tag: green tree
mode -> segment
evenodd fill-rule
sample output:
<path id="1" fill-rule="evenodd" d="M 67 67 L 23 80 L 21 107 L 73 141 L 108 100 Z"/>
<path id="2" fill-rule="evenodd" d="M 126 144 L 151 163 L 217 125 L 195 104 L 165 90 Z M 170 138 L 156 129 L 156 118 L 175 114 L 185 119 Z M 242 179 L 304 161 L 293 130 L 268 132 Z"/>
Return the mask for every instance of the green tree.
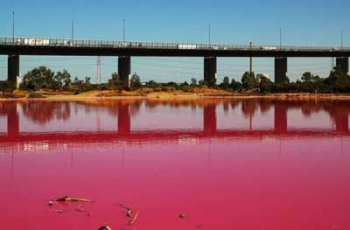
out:
<path id="1" fill-rule="evenodd" d="M 109 84 L 113 85 L 117 85 L 119 81 L 120 78 L 119 77 L 118 73 L 114 72 L 113 74 L 112 72 L 111 79 L 107 80 L 109 81 Z"/>
<path id="2" fill-rule="evenodd" d="M 301 80 L 304 82 L 316 82 L 322 78 L 318 77 L 320 76 L 314 75 L 310 72 L 306 72 L 302 75 Z"/>
<path id="3" fill-rule="evenodd" d="M 206 86 L 209 84 L 204 80 L 199 80 L 198 83 L 199 86 Z"/>
<path id="4" fill-rule="evenodd" d="M 313 78 L 313 74 L 310 72 L 306 72 L 302 75 L 301 80 L 304 82 L 311 82 Z"/>
<path id="5" fill-rule="evenodd" d="M 146 87 L 153 88 L 159 88 L 162 86 L 160 84 L 153 80 L 149 80 L 151 81 L 146 82 Z"/>
<path id="6" fill-rule="evenodd" d="M 0 81 L 0 92 L 8 92 L 13 91 L 16 87 L 14 83 L 7 81 Z"/>
<path id="7" fill-rule="evenodd" d="M 241 90 L 242 88 L 242 87 L 241 83 L 237 81 L 234 79 L 231 80 L 230 88 L 235 91 Z"/>
<path id="8" fill-rule="evenodd" d="M 73 79 L 73 84 L 76 85 L 83 84 L 83 82 L 82 81 L 77 78 L 79 77 L 75 77 L 74 81 Z"/>
<path id="9" fill-rule="evenodd" d="M 259 88 L 261 93 L 264 93 L 271 92 L 271 88 L 273 83 L 272 83 L 270 79 L 264 76 L 259 76 Z"/>
<path id="10" fill-rule="evenodd" d="M 140 77 L 135 73 L 134 73 L 131 78 L 130 81 L 130 88 L 133 90 L 141 88 L 142 84 L 141 83 Z"/>
<path id="11" fill-rule="evenodd" d="M 26 73 L 23 78 L 23 81 L 20 87 L 23 89 L 36 90 L 44 88 L 51 89 L 57 89 L 58 87 L 57 83 L 54 78 L 54 72 L 50 69 L 44 66 L 39 66 L 41 67 L 35 68 Z"/>
<path id="12" fill-rule="evenodd" d="M 85 79 L 84 84 L 89 85 L 91 85 L 91 77 L 86 76 Z"/>
<path id="13" fill-rule="evenodd" d="M 254 72 L 248 72 L 248 71 L 243 74 L 242 79 L 241 81 L 244 89 L 247 90 L 251 90 L 257 87 L 257 83 L 256 81 Z"/>
<path id="14" fill-rule="evenodd" d="M 197 79 L 196 78 L 192 78 L 191 81 L 191 86 L 197 86 Z"/>
<path id="15" fill-rule="evenodd" d="M 220 88 L 225 89 L 226 90 L 230 88 L 230 81 L 229 77 L 225 76 L 222 83 L 220 84 Z"/>
<path id="16" fill-rule="evenodd" d="M 68 89 L 71 83 L 71 76 L 67 70 L 63 70 L 63 72 L 60 72 L 60 71 L 56 74 L 54 78 L 58 86 L 59 90 L 66 89 Z"/>
<path id="17" fill-rule="evenodd" d="M 213 78 L 208 81 L 208 86 L 211 87 L 215 87 L 216 85 L 217 79 L 215 78 Z"/>
<path id="18" fill-rule="evenodd" d="M 336 69 L 332 70 L 328 78 L 324 79 L 324 84 L 328 86 L 330 91 L 335 92 L 345 93 L 346 92 L 350 92 L 350 76 L 347 74 L 335 68 Z"/>

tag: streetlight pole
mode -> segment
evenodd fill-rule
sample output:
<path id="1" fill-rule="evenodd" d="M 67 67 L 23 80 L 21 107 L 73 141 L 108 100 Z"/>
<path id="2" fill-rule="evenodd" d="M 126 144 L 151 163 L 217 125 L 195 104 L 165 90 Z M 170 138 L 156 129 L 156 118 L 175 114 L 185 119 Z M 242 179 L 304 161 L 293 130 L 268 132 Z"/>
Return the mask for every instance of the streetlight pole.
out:
<path id="1" fill-rule="evenodd" d="M 123 19 L 123 40 L 125 43 L 125 19 Z"/>
<path id="2" fill-rule="evenodd" d="M 208 28 L 208 32 L 209 44 L 211 44 L 211 26 L 209 23 Z"/>
<path id="3" fill-rule="evenodd" d="M 74 21 L 72 21 L 71 28 L 71 39 L 73 42 L 74 38 Z"/>
<path id="4" fill-rule="evenodd" d="M 280 27 L 280 51 L 282 48 L 282 29 Z"/>
<path id="5" fill-rule="evenodd" d="M 12 30 L 13 44 L 15 41 L 15 13 L 13 10 L 12 17 L 13 15 L 12 20 Z"/>
<path id="6" fill-rule="evenodd" d="M 343 48 L 343 30 L 341 30 L 341 48 Z"/>

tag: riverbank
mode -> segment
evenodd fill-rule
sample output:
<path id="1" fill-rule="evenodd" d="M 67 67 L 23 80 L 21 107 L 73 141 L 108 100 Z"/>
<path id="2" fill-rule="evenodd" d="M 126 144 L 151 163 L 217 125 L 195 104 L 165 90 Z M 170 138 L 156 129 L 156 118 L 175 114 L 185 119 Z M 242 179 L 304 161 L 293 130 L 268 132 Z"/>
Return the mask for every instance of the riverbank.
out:
<path id="1" fill-rule="evenodd" d="M 6 94 L 0 95 L 0 101 L 19 101 L 34 100 L 57 101 L 75 101 L 98 100 L 115 100 L 138 99 L 161 99 L 165 100 L 178 99 L 193 100 L 209 98 L 242 99 L 264 99 L 287 100 L 342 100 L 350 100 L 350 94 L 325 94 L 303 93 L 286 93 L 270 94 L 248 93 L 242 93 L 230 92 L 218 89 L 206 89 L 202 90 L 198 90 L 194 92 L 172 91 L 166 92 L 164 91 L 156 92 L 149 90 L 127 91 L 123 91 L 119 93 L 115 91 L 91 91 L 82 93 L 75 95 L 70 92 L 63 92 L 45 91 L 43 90 L 34 92 L 18 91 L 14 91 L 13 94 Z"/>

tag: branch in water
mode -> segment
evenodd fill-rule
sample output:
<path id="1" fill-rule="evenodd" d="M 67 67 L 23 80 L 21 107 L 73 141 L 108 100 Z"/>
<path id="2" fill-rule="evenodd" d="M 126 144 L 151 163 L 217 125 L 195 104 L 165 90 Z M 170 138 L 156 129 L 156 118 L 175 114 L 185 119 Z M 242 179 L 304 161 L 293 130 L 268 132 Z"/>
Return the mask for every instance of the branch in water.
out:
<path id="1" fill-rule="evenodd" d="M 55 201 L 60 202 L 82 202 L 93 203 L 94 201 L 90 199 L 80 198 L 72 198 L 67 196 L 63 196 L 65 197 L 62 197 L 55 199 Z"/>
<path id="2" fill-rule="evenodd" d="M 130 222 L 129 220 L 129 225 L 133 225 L 135 222 L 138 216 L 139 211 L 137 211 L 134 217 Z"/>

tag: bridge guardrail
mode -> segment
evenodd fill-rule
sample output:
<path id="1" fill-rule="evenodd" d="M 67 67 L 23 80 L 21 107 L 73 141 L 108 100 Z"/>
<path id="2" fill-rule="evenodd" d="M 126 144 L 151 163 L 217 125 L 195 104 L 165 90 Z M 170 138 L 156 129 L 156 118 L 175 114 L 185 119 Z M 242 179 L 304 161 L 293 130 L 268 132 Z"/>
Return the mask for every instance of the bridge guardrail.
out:
<path id="1" fill-rule="evenodd" d="M 138 49 L 136 48 L 149 49 L 169 49 L 192 50 L 225 50 L 230 51 L 234 50 L 239 51 L 245 50 L 262 51 L 267 51 L 271 52 L 278 51 L 317 51 L 321 52 L 328 51 L 350 51 L 350 47 L 331 47 L 309 46 L 286 46 L 262 45 L 255 45 L 251 46 L 247 45 L 204 44 L 188 43 L 172 43 L 150 42 L 124 41 L 104 41 L 100 40 L 62 39 L 29 38 L 17 37 L 0 37 L 0 45 L 13 46 L 35 46 L 58 47 L 62 47 L 103 48 L 131 48 Z"/>

